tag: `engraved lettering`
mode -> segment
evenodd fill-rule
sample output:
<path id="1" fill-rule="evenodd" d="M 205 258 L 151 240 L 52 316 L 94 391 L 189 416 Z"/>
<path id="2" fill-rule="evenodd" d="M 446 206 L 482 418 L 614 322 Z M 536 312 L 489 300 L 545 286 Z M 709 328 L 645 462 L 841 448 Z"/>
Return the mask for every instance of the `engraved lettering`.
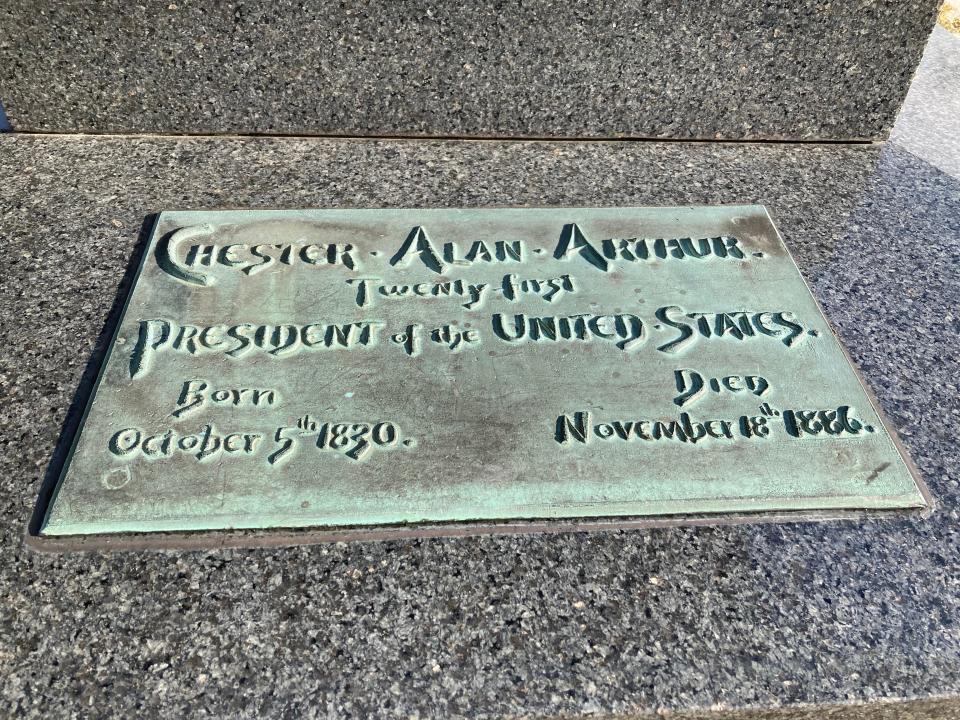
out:
<path id="1" fill-rule="evenodd" d="M 423 227 L 417 226 L 412 230 L 394 256 L 390 259 L 390 264 L 394 266 L 405 267 L 409 265 L 412 255 L 416 255 L 427 268 L 439 274 L 444 271 L 444 264 Z"/>
<path id="2" fill-rule="evenodd" d="M 574 441 L 582 443 L 586 443 L 590 442 L 593 428 L 591 422 L 591 413 L 587 411 L 583 412 L 575 412 L 572 418 L 567 415 L 562 415 L 557 418 L 556 429 L 556 439 L 559 444 L 568 444 Z"/>
<path id="3" fill-rule="evenodd" d="M 874 428 L 863 423 L 855 417 L 853 409 L 845 404 L 835 409 L 813 410 L 784 410 L 783 414 L 784 426 L 789 435 L 798 438 L 824 436 L 839 437 L 859 435 L 863 432 L 870 433 L 874 432 Z"/>
<path id="4" fill-rule="evenodd" d="M 333 422 L 316 420 L 311 415 L 305 415 L 297 420 L 293 425 L 278 427 L 274 435 L 275 449 L 268 455 L 267 460 L 270 465 L 282 464 L 290 460 L 298 453 L 304 439 L 313 439 L 313 446 L 320 451 L 332 451 L 354 461 L 360 461 L 366 458 L 375 450 L 383 451 L 399 447 L 412 447 L 416 444 L 410 437 L 401 441 L 401 432 L 396 424 L 388 421 L 379 421 L 375 423 L 355 422 Z"/>
<path id="5" fill-rule="evenodd" d="M 568 273 L 554 278 L 537 279 L 533 278 L 521 278 L 513 274 L 508 274 L 503 277 L 501 284 L 502 293 L 507 300 L 514 301 L 521 300 L 525 294 L 533 294 L 540 297 L 547 302 L 551 302 L 565 293 L 575 293 L 575 285 L 572 277 Z"/>
<path id="6" fill-rule="evenodd" d="M 108 444 L 108 448 L 112 454 L 121 457 L 133 454 L 148 459 L 155 460 L 169 458 L 177 454 L 190 454 L 199 461 L 205 461 L 223 454 L 249 456 L 256 454 L 262 433 L 253 432 L 229 433 L 223 437 L 212 424 L 203 424 L 195 434 L 181 435 L 176 430 L 168 429 L 148 436 L 141 428 L 127 428 L 119 431 L 112 436 Z"/>
<path id="7" fill-rule="evenodd" d="M 186 283 L 204 286 L 209 284 L 209 279 L 205 274 L 195 272 L 179 262 L 178 257 L 179 247 L 182 242 L 204 235 L 208 235 L 214 232 L 214 227 L 208 223 L 179 229 L 159 240 L 156 247 L 156 258 L 158 266 L 166 273 Z"/>
<path id="8" fill-rule="evenodd" d="M 740 341 L 761 335 L 780 339 L 786 347 L 793 347 L 807 332 L 801 324 L 793 319 L 793 313 L 787 311 L 773 312 L 685 312 L 680 306 L 663 306 L 656 311 L 656 317 L 664 324 L 678 331 L 677 337 L 657 347 L 659 351 L 672 354 L 692 345 L 700 338 L 706 339 L 727 337 Z"/>
<path id="9" fill-rule="evenodd" d="M 526 340 L 535 341 L 569 341 L 573 340 L 588 341 L 594 337 L 604 340 L 611 340 L 619 350 L 630 351 L 639 346 L 645 338 L 644 322 L 637 316 L 630 314 L 620 314 L 608 316 L 580 315 L 561 317 L 548 316 L 544 317 L 529 316 L 524 314 L 514 314 L 512 324 L 500 312 L 492 316 L 492 328 L 495 335 L 506 342 L 514 342 Z"/>
<path id="10" fill-rule="evenodd" d="M 274 406 L 280 399 L 279 392 L 273 389 L 243 388 L 219 388 L 211 391 L 207 382 L 203 380 L 189 380 L 184 382 L 175 408 L 170 414 L 176 419 L 208 405 L 229 405 L 235 407 L 260 408 Z"/>
<path id="11" fill-rule="evenodd" d="M 608 271 L 608 263 L 606 259 L 587 239 L 576 223 L 571 223 L 564 226 L 554 252 L 554 258 L 560 260 L 568 260 L 573 253 L 579 254 L 585 261 L 603 271 Z"/>
<path id="12" fill-rule="evenodd" d="M 352 349 L 376 346 L 378 330 L 385 324 L 378 321 L 361 321 L 343 324 L 331 323 L 264 325 L 246 323 L 230 326 L 199 326 L 175 323 L 164 319 L 140 320 L 140 331 L 130 359 L 131 378 L 141 377 L 150 369 L 155 355 L 164 352 L 185 353 L 191 355 L 222 354 L 227 357 L 238 358 L 250 352 L 259 351 L 273 357 L 291 356 L 304 350 L 325 349 Z M 199 338 L 210 337 L 211 327 L 235 341 L 232 347 L 226 342 L 198 342 Z"/>
<path id="13" fill-rule="evenodd" d="M 695 401 L 703 392 L 704 383 L 701 375 L 693 370 L 681 369 L 675 371 L 675 380 L 677 389 L 680 394 L 674 398 L 674 403 L 681 407 L 687 403 Z"/>
<path id="14" fill-rule="evenodd" d="M 691 369 L 679 369 L 674 371 L 676 387 L 679 394 L 674 398 L 673 402 L 680 407 L 697 401 L 705 394 L 707 385 L 715 393 L 727 392 L 736 393 L 747 391 L 759 397 L 763 395 L 769 388 L 769 383 L 764 377 L 756 375 L 732 375 L 706 378 L 700 373 Z"/>
<path id="15" fill-rule="evenodd" d="M 140 320 L 138 338 L 131 355 L 129 367 L 131 379 L 149 371 L 152 354 L 169 340 L 171 333 L 171 322 L 162 319 Z"/>
<path id="16" fill-rule="evenodd" d="M 737 238 L 728 236 L 702 238 L 608 238 L 600 241 L 601 253 L 606 260 L 633 263 L 654 260 L 684 260 L 689 259 L 698 260 L 717 258 L 746 259 L 745 255 L 741 249 Z"/>
<path id="17" fill-rule="evenodd" d="M 217 267 L 239 271 L 248 276 L 253 276 L 275 264 L 290 266 L 300 263 L 309 266 L 325 265 L 329 266 L 340 265 L 352 270 L 359 266 L 354 247 L 351 243 L 317 243 L 304 240 L 293 243 L 256 244 L 232 243 L 223 245 L 215 244 L 194 244 L 182 250 L 186 241 L 214 233 L 215 229 L 211 224 L 183 227 L 160 240 L 156 249 L 156 260 L 160 269 L 173 277 L 186 283 L 204 286 L 212 285 L 215 281 L 212 272 Z M 196 271 L 200 267 L 211 269 L 209 273 Z"/>
<path id="18" fill-rule="evenodd" d="M 706 441 L 732 441 L 766 438 L 770 432 L 766 417 L 743 415 L 735 419 L 714 418 L 698 421 L 686 412 L 681 412 L 677 418 L 665 419 L 641 419 L 594 422 L 590 411 L 577 411 L 571 415 L 566 413 L 557 418 L 554 437 L 559 444 L 568 446 L 575 443 L 588 444 L 595 438 L 603 441 L 632 442 L 657 442 L 670 441 L 693 445 Z"/>

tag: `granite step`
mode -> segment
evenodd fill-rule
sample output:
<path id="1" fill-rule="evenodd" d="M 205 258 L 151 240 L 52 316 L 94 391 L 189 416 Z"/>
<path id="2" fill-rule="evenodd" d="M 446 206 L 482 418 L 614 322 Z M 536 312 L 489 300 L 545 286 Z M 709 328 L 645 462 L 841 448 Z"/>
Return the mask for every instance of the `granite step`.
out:
<path id="1" fill-rule="evenodd" d="M 649 0 L 603 3 L 592 0 L 458 3 L 285 0 L 264 5 L 198 0 L 133 4 L 119 0 L 93 3 L 42 0 L 6 2 L 0 19 L 0 87 L 10 121 L 15 131 L 452 136 L 595 137 L 870 140 L 887 136 L 935 19 L 939 0 L 857 3 L 804 0 L 680 3 Z"/>

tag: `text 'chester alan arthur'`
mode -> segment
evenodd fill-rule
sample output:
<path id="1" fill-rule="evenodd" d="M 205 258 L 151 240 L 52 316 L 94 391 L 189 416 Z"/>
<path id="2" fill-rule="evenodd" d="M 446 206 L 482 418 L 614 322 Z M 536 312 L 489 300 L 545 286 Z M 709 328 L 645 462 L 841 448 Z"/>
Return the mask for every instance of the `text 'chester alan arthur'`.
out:
<path id="1" fill-rule="evenodd" d="M 748 250 L 733 236 L 665 238 L 589 238 L 575 222 L 560 227 L 554 246 L 530 248 L 524 240 L 476 240 L 464 246 L 434 240 L 423 226 L 414 227 L 391 254 L 372 249 L 367 258 L 350 242 L 214 243 L 207 239 L 216 229 L 207 225 L 184 227 L 158 242 L 156 257 L 159 268 L 186 285 L 205 287 L 215 285 L 222 272 L 248 279 L 270 269 L 314 269 L 339 265 L 353 274 L 344 281 L 344 301 L 370 314 L 358 320 L 324 317 L 295 322 L 258 322 L 253 318 L 233 322 L 191 323 L 164 317 L 141 318 L 130 354 L 130 377 L 141 378 L 165 355 L 216 356 L 236 360 L 255 355 L 281 359 L 338 351 L 368 351 L 383 345 L 413 358 L 431 348 L 455 352 L 478 346 L 486 339 L 513 345 L 529 343 L 554 344 L 600 343 L 627 354 L 648 347 L 659 353 L 676 354 L 703 342 L 775 343 L 790 349 L 816 332 L 788 310 L 776 307 L 704 308 L 667 304 L 652 309 L 648 316 L 615 308 L 576 308 L 576 299 L 586 282 L 600 281 L 615 268 L 677 262 L 749 262 L 763 258 L 763 252 Z M 482 311 L 495 299 L 503 302 L 481 322 L 453 322 L 432 326 L 412 321 L 392 327 L 375 313 L 391 303 L 446 303 L 471 311 Z M 377 275 L 376 268 L 414 268 L 418 263 L 426 274 L 420 281 L 401 283 Z M 454 276 L 476 265 L 503 265 L 506 271 L 495 283 Z M 526 265 L 541 257 L 570 263 L 571 271 L 552 274 L 525 272 Z M 509 305 L 525 301 L 526 312 L 510 312 Z M 542 312 L 529 312 L 529 300 L 543 305 Z M 589 272 L 573 272 L 574 262 Z"/>

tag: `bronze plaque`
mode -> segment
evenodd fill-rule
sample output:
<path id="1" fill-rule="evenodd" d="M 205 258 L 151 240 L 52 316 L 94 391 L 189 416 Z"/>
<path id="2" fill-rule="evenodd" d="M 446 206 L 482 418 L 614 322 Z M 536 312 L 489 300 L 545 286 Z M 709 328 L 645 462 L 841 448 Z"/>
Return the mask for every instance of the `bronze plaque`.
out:
<path id="1" fill-rule="evenodd" d="M 160 215 L 81 427 L 42 525 L 43 536 L 287 528 L 380 528 L 449 522 L 458 527 L 551 519 L 626 518 L 793 511 L 924 508 L 927 498 L 807 288 L 763 206 L 725 206 L 696 208 L 447 209 L 164 212 Z"/>

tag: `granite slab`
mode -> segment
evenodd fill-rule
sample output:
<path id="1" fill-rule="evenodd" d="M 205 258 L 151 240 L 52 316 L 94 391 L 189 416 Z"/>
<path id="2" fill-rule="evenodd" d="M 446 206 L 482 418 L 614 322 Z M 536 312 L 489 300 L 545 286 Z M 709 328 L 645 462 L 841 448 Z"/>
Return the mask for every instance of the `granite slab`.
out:
<path id="1" fill-rule="evenodd" d="M 681 3 L 652 0 L 600 3 L 593 0 L 459 3 L 284 0 L 267 4 L 208 0 L 138 3 L 117 0 L 7 0 L 0 9 L 0 96 L 15 131 L 469 136 L 841 139 L 877 139 L 888 134 L 935 20 L 939 0 L 836 2 L 796 0 Z"/>
<path id="2" fill-rule="evenodd" d="M 960 704 L 960 450 L 956 444 L 960 358 L 960 194 L 957 180 L 892 146 L 386 141 L 207 138 L 69 138 L 8 135 L 0 138 L 0 230 L 5 250 L 0 289 L 5 311 L 0 326 L 0 596 L 0 693 L 5 713 L 20 717 L 82 716 L 349 717 L 648 717 L 772 718 L 956 718 Z M 540 535 L 406 540 L 277 549 L 41 554 L 22 545 L 45 472 L 65 451 L 56 440 L 75 423 L 131 275 L 128 263 L 150 226 L 143 219 L 162 208 L 570 205 L 683 205 L 746 202 L 766 204 L 818 300 L 888 413 L 940 505 L 930 517 Z"/>

